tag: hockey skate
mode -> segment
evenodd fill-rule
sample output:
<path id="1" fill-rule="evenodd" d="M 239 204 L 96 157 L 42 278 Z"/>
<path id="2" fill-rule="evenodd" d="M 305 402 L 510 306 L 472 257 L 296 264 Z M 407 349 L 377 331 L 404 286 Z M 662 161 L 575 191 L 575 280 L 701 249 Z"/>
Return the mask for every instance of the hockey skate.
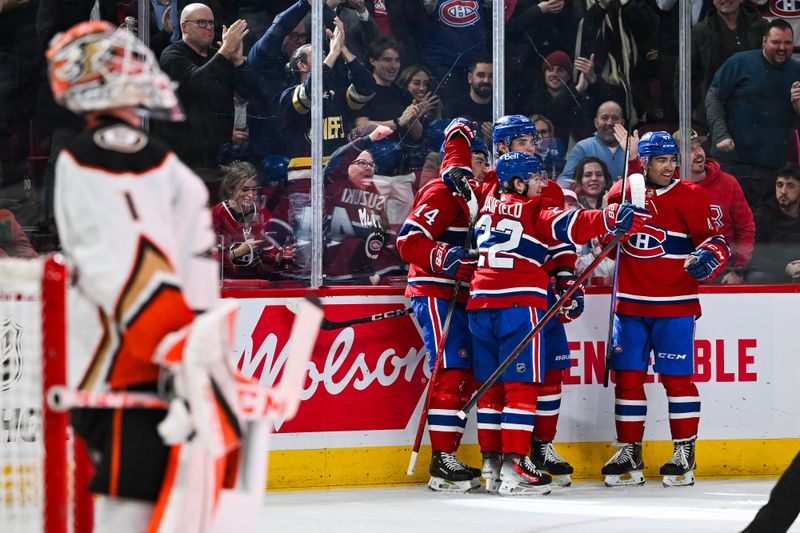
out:
<path id="1" fill-rule="evenodd" d="M 644 467 L 642 456 L 642 446 L 641 442 L 629 443 L 615 443 L 614 444 L 618 449 L 614 455 L 603 467 L 601 472 L 605 477 L 604 483 L 607 487 L 622 486 L 639 486 L 644 485 L 645 481 L 642 471 Z M 629 477 L 623 479 L 626 473 Z"/>
<path id="2" fill-rule="evenodd" d="M 571 475 L 574 471 L 573 467 L 562 458 L 556 451 L 551 441 L 541 441 L 534 439 L 532 443 L 531 459 L 538 469 L 551 475 L 558 486 L 569 487 L 571 484 Z"/>
<path id="3" fill-rule="evenodd" d="M 480 487 L 480 470 L 466 466 L 458 460 L 454 453 L 434 451 L 429 471 L 431 476 L 428 486 L 432 490 L 440 492 L 447 492 L 464 493 L 476 488 Z"/>
<path id="4" fill-rule="evenodd" d="M 498 491 L 500 495 L 509 496 L 546 495 L 551 492 L 551 478 L 549 474 L 540 472 L 527 456 L 516 454 L 506 454 L 503 458 L 500 476 L 501 483 Z"/>
<path id="5" fill-rule="evenodd" d="M 680 486 L 689 486 L 694 485 L 695 478 L 694 471 L 696 469 L 695 456 L 695 447 L 696 437 L 684 440 L 674 440 L 674 452 L 672 458 L 660 468 L 660 473 L 663 477 L 663 483 L 664 487 Z"/>
<path id="6" fill-rule="evenodd" d="M 502 455 L 497 452 L 482 452 L 483 461 L 482 462 L 482 476 L 485 481 L 485 488 L 487 493 L 496 494 L 498 491 L 500 483 L 500 475 L 502 463 Z"/>

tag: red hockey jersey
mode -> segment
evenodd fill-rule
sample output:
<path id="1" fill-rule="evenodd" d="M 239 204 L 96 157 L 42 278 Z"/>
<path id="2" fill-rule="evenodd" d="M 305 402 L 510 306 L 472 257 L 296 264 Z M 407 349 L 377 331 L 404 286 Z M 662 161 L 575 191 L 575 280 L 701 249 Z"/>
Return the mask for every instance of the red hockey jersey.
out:
<path id="1" fill-rule="evenodd" d="M 471 156 L 469 142 L 463 137 L 457 135 L 446 141 L 443 160 L 439 177 L 426 183 L 416 194 L 410 213 L 400 230 L 397 240 L 397 248 L 403 260 L 409 263 L 408 283 L 405 293 L 406 297 L 427 296 L 447 299 L 451 298 L 455 280 L 447 275 L 434 272 L 431 263 L 431 252 L 439 241 L 456 246 L 465 246 L 469 224 L 469 211 L 465 201 L 441 178 L 455 166 L 462 169 L 471 176 Z M 483 190 L 474 179 L 470 179 L 469 183 L 480 204 L 483 200 Z M 466 302 L 469 292 L 467 287 L 462 285 L 459 295 L 459 302 Z"/>
<path id="2" fill-rule="evenodd" d="M 547 287 L 549 276 L 543 266 L 552 249 L 583 242 L 607 232 L 603 212 L 598 210 L 565 211 L 561 208 L 551 208 L 548 197 L 540 196 L 529 198 L 515 194 L 502 194 L 499 199 L 491 196 L 485 199 L 476 227 L 476 238 L 480 256 L 477 270 L 472 280 L 468 309 L 512 307 L 518 305 L 547 309 Z"/>
<path id="3" fill-rule="evenodd" d="M 616 310 L 620 314 L 649 317 L 699 316 L 701 312 L 698 296 L 699 283 L 686 272 L 683 265 L 689 254 L 711 239 L 724 239 L 716 226 L 707 195 L 700 187 L 688 181 L 675 179 L 668 185 L 659 189 L 648 184 L 646 190 L 646 207 L 652 216 L 642 230 L 623 244 L 620 256 Z M 612 186 L 608 196 L 609 203 L 619 203 L 621 199 L 621 179 Z M 628 190 L 626 197 L 631 198 Z"/>
<path id="4" fill-rule="evenodd" d="M 570 243 L 564 243 L 550 247 L 550 252 L 543 266 L 546 272 L 551 273 L 561 270 L 568 270 L 574 272 L 577 258 L 575 246 Z M 541 209 L 552 207 L 559 209 L 564 208 L 564 196 L 562 188 L 553 180 L 546 180 L 540 194 L 542 201 Z M 490 168 L 487 172 L 481 185 L 481 197 L 486 198 L 490 196 L 499 196 L 499 182 L 494 168 Z"/>

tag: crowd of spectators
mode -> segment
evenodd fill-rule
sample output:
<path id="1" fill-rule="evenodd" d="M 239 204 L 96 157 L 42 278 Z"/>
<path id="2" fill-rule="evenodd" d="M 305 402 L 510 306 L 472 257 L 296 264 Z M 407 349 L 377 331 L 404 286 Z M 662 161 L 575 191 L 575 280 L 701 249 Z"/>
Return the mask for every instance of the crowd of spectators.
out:
<path id="1" fill-rule="evenodd" d="M 52 37 L 80 20 L 103 19 L 140 33 L 176 86 L 187 120 L 181 123 L 151 122 L 151 132 L 165 141 L 208 185 L 218 219 L 225 278 L 259 278 L 279 282 L 307 280 L 311 262 L 311 80 L 320 75 L 323 81 L 324 255 L 326 283 L 387 283 L 403 275 L 405 268 L 394 249 L 394 239 L 419 187 L 437 174 L 442 130 L 450 118 L 462 116 L 478 123 L 481 136 L 473 146 L 473 170 L 480 178 L 490 163 L 494 72 L 491 53 L 492 1 L 471 0 L 151 0 L 0 0 L 0 207 L 11 207 L 33 237 L 52 233 L 52 172 L 55 155 L 80 125 L 78 118 L 54 105 L 45 80 L 43 53 Z M 537 128 L 537 152 L 547 176 L 569 191 L 567 201 L 583 208 L 603 207 L 605 193 L 625 169 L 627 129 L 634 130 L 633 140 L 646 130 L 677 130 L 678 0 L 506 0 L 505 111 L 529 116 Z M 795 29 L 784 19 L 772 16 L 765 0 L 691 0 L 692 157 L 683 164 L 684 179 L 690 179 L 708 192 L 720 225 L 734 248 L 734 260 L 717 283 L 798 281 L 800 255 L 780 258 L 784 270 L 763 262 L 769 246 L 800 243 L 796 168 L 799 139 L 795 123 L 800 107 L 800 64 L 792 59 Z M 322 72 L 311 72 L 311 2 L 323 2 L 324 47 Z M 583 255 L 590 262 L 594 245 L 588 242 Z M 43 252 L 57 245 L 42 240 Z"/>

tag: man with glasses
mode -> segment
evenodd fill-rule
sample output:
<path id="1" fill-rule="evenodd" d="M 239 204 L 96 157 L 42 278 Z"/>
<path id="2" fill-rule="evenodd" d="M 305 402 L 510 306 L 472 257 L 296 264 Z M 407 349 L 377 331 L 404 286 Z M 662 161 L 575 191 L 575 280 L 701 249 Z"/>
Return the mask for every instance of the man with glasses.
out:
<path id="1" fill-rule="evenodd" d="M 228 27 L 222 26 L 222 43 L 218 49 L 214 44 L 215 19 L 211 9 L 202 3 L 186 5 L 180 17 L 181 40 L 167 47 L 161 57 L 160 66 L 174 80 L 178 82 L 178 94 L 187 118 L 186 122 L 169 124 L 163 127 L 162 134 L 182 160 L 207 182 L 218 182 L 221 178 L 217 165 L 217 156 L 220 148 L 223 144 L 232 140 L 234 115 L 234 91 L 240 94 L 246 94 L 246 73 L 241 40 L 248 34 L 246 22 L 238 19 Z M 211 186 L 211 192 L 216 194 L 218 187 Z"/>

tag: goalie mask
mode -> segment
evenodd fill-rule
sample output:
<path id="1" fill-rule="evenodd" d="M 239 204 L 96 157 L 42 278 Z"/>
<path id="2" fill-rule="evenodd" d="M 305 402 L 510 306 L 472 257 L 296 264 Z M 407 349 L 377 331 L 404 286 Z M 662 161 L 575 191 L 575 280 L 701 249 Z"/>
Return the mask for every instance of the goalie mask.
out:
<path id="1" fill-rule="evenodd" d="M 78 114 L 125 108 L 136 108 L 143 115 L 175 121 L 185 119 L 174 91 L 175 84 L 160 69 L 152 52 L 139 40 L 128 31 L 117 29 L 108 22 L 93 21 L 80 23 L 54 37 L 46 54 L 49 66 L 50 85 L 56 102 Z"/>

